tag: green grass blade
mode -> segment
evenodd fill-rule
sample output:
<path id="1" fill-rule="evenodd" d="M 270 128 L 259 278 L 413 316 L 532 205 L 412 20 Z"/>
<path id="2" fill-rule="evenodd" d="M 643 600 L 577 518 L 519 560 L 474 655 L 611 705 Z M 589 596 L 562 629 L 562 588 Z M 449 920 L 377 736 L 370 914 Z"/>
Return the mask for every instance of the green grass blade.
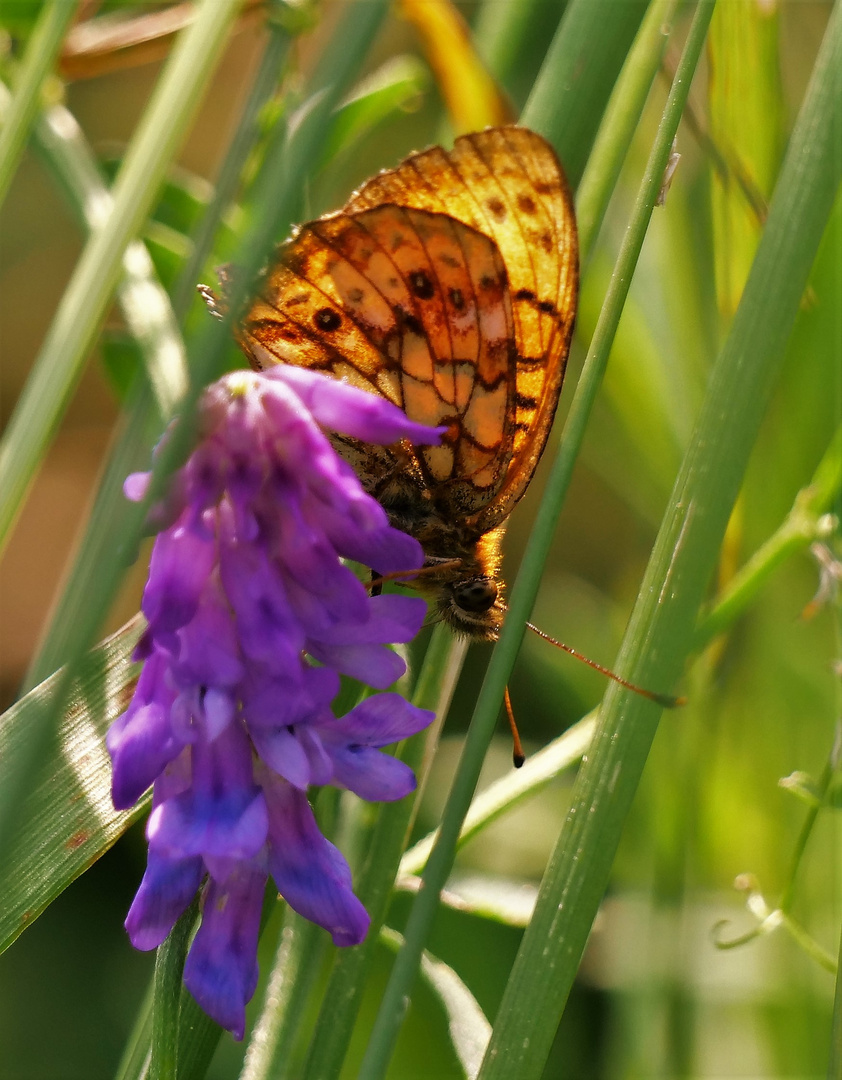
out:
<path id="1" fill-rule="evenodd" d="M 114 191 L 114 205 L 108 224 L 90 238 L 63 298 L 36 365 L 7 430 L 0 454 L 0 531 L 6 537 L 35 470 L 76 381 L 119 274 L 123 252 L 150 207 L 163 172 L 181 137 L 220 48 L 235 8 L 228 0 L 207 0 L 198 10 L 196 20 L 179 40 L 131 146 Z M 79 622 L 71 650 L 50 700 L 39 704 L 25 735 L 16 746 L 8 783 L 0 791 L 0 867 L 4 862 L 14 824 L 21 811 L 21 801 L 41 760 L 51 753 L 51 728 L 61 711 L 75 669 L 95 635 L 124 570 L 125 559 L 140 535 L 146 506 L 132 506 L 123 542 L 101 563 L 97 594 L 91 597 Z"/>
<path id="2" fill-rule="evenodd" d="M 545 0 L 484 0 L 479 7 L 473 27 L 473 36 L 478 53 L 499 84 L 506 90 L 520 111 L 527 99 L 564 10 L 564 5 L 558 0 L 549 3 Z"/>
<path id="3" fill-rule="evenodd" d="M 166 423 L 186 390 L 188 380 L 183 342 L 167 294 L 157 277 L 152 261 L 144 244 L 137 240 L 129 244 L 122 259 L 122 276 L 117 289 L 117 299 L 128 330 L 138 344 L 162 420 Z M 35 146 L 45 160 L 52 174 L 66 193 L 75 215 L 87 232 L 92 233 L 105 226 L 113 205 L 111 193 L 107 187 L 93 151 L 72 114 L 63 106 L 53 106 L 42 114 L 35 130 Z"/>
<path id="4" fill-rule="evenodd" d="M 439 1001 L 447 1017 L 451 1043 L 465 1077 L 471 1080 L 476 1076 L 491 1033 L 491 1026 L 473 994 L 454 969 L 426 950 L 421 958 L 420 973 L 421 979 L 428 985 Z M 380 933 L 380 941 L 396 953 L 402 944 L 401 935 L 385 927 Z"/>
<path id="5" fill-rule="evenodd" d="M 701 648 L 717 635 L 728 629 L 746 610 L 781 564 L 795 553 L 804 550 L 814 541 L 826 539 L 839 528 L 837 523 L 827 517 L 838 503 L 842 492 L 842 426 L 836 432 L 808 487 L 798 493 L 792 509 L 775 533 L 760 547 L 729 582 L 726 588 L 700 620 L 695 634 L 695 648 Z"/>
<path id="6" fill-rule="evenodd" d="M 509 772 L 486 788 L 473 800 L 458 837 L 457 847 L 461 847 L 495 821 L 525 800 L 545 789 L 562 771 L 578 763 L 586 752 L 595 732 L 596 720 L 595 714 L 589 714 L 566 730 L 563 734 L 529 757 L 522 768 Z M 408 849 L 401 861 L 399 873 L 400 877 L 416 875 L 423 870 L 439 835 L 438 829 Z"/>
<path id="7" fill-rule="evenodd" d="M 578 186 L 604 110 L 619 72 L 646 10 L 646 0 L 625 0 L 620 5 L 610 0 L 570 0 L 521 117 L 521 123 L 545 135 L 555 146 L 564 165 L 568 181 L 574 189 Z"/>
<path id="8" fill-rule="evenodd" d="M 129 657 L 140 634 L 140 623 L 126 627 L 89 654 L 73 683 L 53 755 L 41 763 L 40 774 L 27 793 L 5 866 L 0 898 L 0 952 L 7 948 L 71 882 L 108 850 L 130 824 L 146 812 L 146 800 L 129 812 L 114 811 L 110 795 L 110 762 L 103 742 L 108 725 L 125 709 L 134 688 L 138 670 Z M 11 785 L 10 773 L 17 763 L 16 748 L 48 698 L 56 693 L 63 680 L 60 672 L 28 694 L 0 718 L 0 784 L 5 788 Z"/>
<path id="9" fill-rule="evenodd" d="M 167 939 L 157 950 L 154 980 L 155 985 L 152 1024 L 152 1054 L 149 1073 L 151 1080 L 176 1080 L 177 1073 L 179 1028 L 183 970 L 190 938 L 198 917 L 198 903 L 194 901 L 178 920 Z"/>
<path id="10" fill-rule="evenodd" d="M 5 543 L 30 484 L 77 383 L 120 274 L 123 254 L 149 212 L 165 171 L 179 145 L 218 58 L 237 7 L 235 0 L 207 0 L 198 7 L 195 22 L 181 35 L 130 147 L 113 190 L 114 205 L 107 224 L 90 238 L 75 269 L 29 379 L 0 446 L 0 548 Z"/>
<path id="11" fill-rule="evenodd" d="M 835 1080 L 842 1072 L 842 934 L 840 934 L 840 949 L 837 964 L 837 975 L 835 987 L 829 1059 L 828 1063 L 827 1080 Z"/>
<path id="12" fill-rule="evenodd" d="M 720 545 L 842 174 L 842 12 L 838 4 L 832 15 L 777 187 L 766 226 L 737 315 L 715 366 L 705 401 L 628 628 L 616 669 L 643 685 L 669 686 L 677 679 L 690 646 L 696 614 L 717 558 Z M 594 746 L 578 777 L 568 818 L 544 878 L 534 919 L 526 932 L 506 990 L 482 1078 L 539 1076 L 606 884 L 621 831 L 657 727 L 658 711 L 652 704 L 612 685 L 606 697 Z"/>
<path id="13" fill-rule="evenodd" d="M 293 38 L 282 17 L 286 4 L 281 0 L 274 0 L 269 12 L 269 37 L 245 106 L 217 177 L 213 196 L 192 239 L 192 249 L 173 289 L 173 308 L 180 319 L 184 317 L 196 295 L 196 287 L 215 234 L 224 213 L 235 197 L 245 163 L 260 134 L 259 123 L 261 111 L 275 92 L 285 68 Z"/>
<path id="14" fill-rule="evenodd" d="M 357 892 L 372 920 L 370 932 L 362 945 L 338 951 L 328 986 L 323 997 L 308 1059 L 301 1080 L 315 1080 L 336 1075 L 341 1068 L 347 1051 L 376 946 L 378 932 L 384 923 L 396 874 L 417 799 L 415 795 L 381 807 L 366 864 L 357 884 Z M 417 706 L 435 710 L 441 724 L 446 714 L 465 651 L 465 644 L 457 642 L 447 628 L 440 625 L 434 630 L 412 699 Z M 399 756 L 417 772 L 422 772 L 427 740 L 425 735 L 408 740 Z"/>
<path id="15" fill-rule="evenodd" d="M 509 605 L 509 612 L 482 688 L 443 817 L 440 836 L 427 864 L 422 889 L 414 904 L 404 935 L 406 944 L 399 955 L 386 990 L 359 1076 L 372 1080 L 383 1076 L 406 1008 L 406 1003 L 438 904 L 438 897 L 451 867 L 458 836 L 471 801 L 505 687 L 524 633 L 524 626 L 536 594 L 543 565 L 550 546 L 556 520 L 593 398 L 596 393 L 636 260 L 656 198 L 689 83 L 704 37 L 704 26 L 693 37 L 693 47 L 687 49 L 650 162 L 634 225 L 621 257 L 612 293 L 606 303 L 606 316 L 599 327 L 570 413 L 563 450 L 555 465 Z M 552 49 L 552 57 L 566 54 L 564 49 Z"/>
<path id="16" fill-rule="evenodd" d="M 576 208 L 580 253 L 580 268 L 584 273 L 629 147 L 663 57 L 668 39 L 668 31 L 678 6 L 678 0 L 654 0 L 642 24 L 612 93 L 577 194 Z"/>
<path id="17" fill-rule="evenodd" d="M 78 7 L 76 0 L 53 0 L 42 5 L 41 14 L 29 40 L 18 76 L 11 106 L 0 131 L 0 205 L 4 200 L 16 169 L 39 111 L 42 85 L 53 68 L 69 25 Z"/>

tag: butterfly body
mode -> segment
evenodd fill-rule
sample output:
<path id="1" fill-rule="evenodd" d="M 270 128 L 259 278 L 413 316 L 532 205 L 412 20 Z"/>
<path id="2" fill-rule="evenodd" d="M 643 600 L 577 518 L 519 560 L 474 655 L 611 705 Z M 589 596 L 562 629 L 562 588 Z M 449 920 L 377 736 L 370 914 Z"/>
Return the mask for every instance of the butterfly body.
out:
<path id="1" fill-rule="evenodd" d="M 334 446 L 385 508 L 393 524 L 419 539 L 426 556 L 425 574 L 412 585 L 432 595 L 441 616 L 457 631 L 484 641 L 497 638 L 504 611 L 499 549 L 505 521 L 527 486 L 545 444 L 557 404 L 573 326 L 578 286 L 577 242 L 571 197 L 553 149 L 539 136 L 523 128 L 502 127 L 459 138 L 451 152 L 434 147 L 371 179 L 341 210 L 300 227 L 288 243 L 282 245 L 238 331 L 238 340 L 255 368 L 286 362 L 320 370 L 392 400 L 416 421 L 447 428 L 440 445 L 379 447 L 334 435 Z"/>

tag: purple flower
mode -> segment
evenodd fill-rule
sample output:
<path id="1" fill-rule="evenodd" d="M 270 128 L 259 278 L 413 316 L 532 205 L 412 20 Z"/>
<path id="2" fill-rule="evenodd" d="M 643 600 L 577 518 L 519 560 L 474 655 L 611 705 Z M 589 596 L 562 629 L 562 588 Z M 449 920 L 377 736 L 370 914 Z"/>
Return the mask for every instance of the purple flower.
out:
<path id="1" fill-rule="evenodd" d="M 405 662 L 387 646 L 412 640 L 426 613 L 424 600 L 398 595 L 372 596 L 341 559 L 350 558 L 383 572 L 419 569 L 425 560 L 418 541 L 391 527 L 385 513 L 336 453 L 319 425 L 368 442 L 436 442 L 442 432 L 412 423 L 390 402 L 316 373 L 281 365 L 265 373 L 233 372 L 206 390 L 200 406 L 201 440 L 150 517 L 164 528 L 155 541 L 142 607 L 148 624 L 135 656 L 146 661 L 133 700 L 108 733 L 115 807 L 128 808 L 153 784 L 153 808 L 148 823 L 149 865 L 125 923 L 132 942 L 140 950 L 158 947 L 203 883 L 202 920 L 185 964 L 185 983 L 202 1008 L 238 1038 L 243 1036 L 246 1005 L 257 982 L 256 948 L 262 899 L 269 875 L 291 908 L 330 931 L 336 945 L 357 945 L 366 934 L 369 918 L 353 891 L 350 868 L 342 855 L 320 832 L 307 797 L 309 786 L 334 784 L 369 800 L 399 800 L 416 785 L 412 771 L 381 748 L 422 730 L 434 717 L 393 693 L 374 694 L 340 718 L 330 709 L 344 673 L 383 691 L 405 672 Z M 148 489 L 149 474 L 135 474 L 126 480 L 126 496 L 139 501 Z"/>

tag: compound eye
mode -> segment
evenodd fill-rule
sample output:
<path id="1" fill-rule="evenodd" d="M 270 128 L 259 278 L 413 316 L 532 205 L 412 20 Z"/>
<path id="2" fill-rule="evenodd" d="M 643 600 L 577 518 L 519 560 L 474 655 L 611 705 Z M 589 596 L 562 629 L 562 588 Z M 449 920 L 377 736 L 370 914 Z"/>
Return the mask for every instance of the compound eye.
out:
<path id="1" fill-rule="evenodd" d="M 479 613 L 487 611 L 494 605 L 498 594 L 497 584 L 489 578 L 478 578 L 456 585 L 453 590 L 453 598 L 456 605 L 463 610 L 474 613 Z"/>

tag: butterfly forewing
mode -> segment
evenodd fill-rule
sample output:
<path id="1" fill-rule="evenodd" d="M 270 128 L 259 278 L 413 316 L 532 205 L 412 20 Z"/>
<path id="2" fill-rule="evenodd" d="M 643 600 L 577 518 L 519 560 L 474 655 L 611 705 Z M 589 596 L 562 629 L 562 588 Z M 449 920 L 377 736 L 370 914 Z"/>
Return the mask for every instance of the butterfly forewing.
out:
<path id="1" fill-rule="evenodd" d="M 556 406 L 573 327 L 578 285 L 578 253 L 572 200 L 554 151 L 540 136 L 523 128 L 503 127 L 461 137 L 449 153 L 438 147 L 410 156 L 400 167 L 371 179 L 349 202 L 345 210 L 360 209 L 390 200 L 448 213 L 493 239 L 504 258 L 513 313 L 517 359 L 514 407 L 515 437 L 510 473 L 505 484 L 507 498 L 486 507 L 481 524 L 489 528 L 505 518 L 527 485 L 543 449 Z"/>
<path id="2" fill-rule="evenodd" d="M 497 597 L 496 589 L 481 584 L 497 580 L 496 527 L 504 521 L 527 486 L 545 444 L 558 399 L 575 315 L 578 267 L 575 222 L 569 193 L 553 149 L 539 136 L 523 128 L 503 127 L 461 137 L 450 152 L 437 147 L 409 157 L 401 165 L 368 181 L 341 211 L 305 225 L 283 246 L 239 332 L 241 344 L 258 367 L 285 361 L 324 371 L 390 399 L 416 421 L 448 428 L 440 446 L 379 448 L 337 437 L 335 444 L 400 525 L 420 538 L 430 560 L 461 559 L 464 567 L 435 584 L 463 596 Z M 482 598 L 466 623 L 448 613 L 459 601 L 441 601 L 443 613 L 461 630 L 492 638 L 503 610 L 484 611 Z M 479 581 L 478 591 L 464 588 Z"/>

